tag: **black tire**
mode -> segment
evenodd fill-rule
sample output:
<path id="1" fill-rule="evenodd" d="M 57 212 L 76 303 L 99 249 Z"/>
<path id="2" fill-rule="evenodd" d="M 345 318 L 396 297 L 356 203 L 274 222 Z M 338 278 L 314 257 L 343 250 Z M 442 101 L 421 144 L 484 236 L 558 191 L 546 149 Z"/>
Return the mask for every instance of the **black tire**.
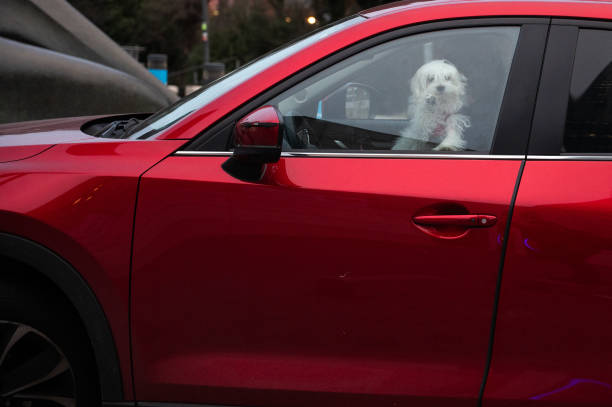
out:
<path id="1" fill-rule="evenodd" d="M 72 306 L 51 287 L 33 283 L 31 288 L 21 282 L 10 280 L 0 280 L 0 406 L 28 406 L 32 407 L 53 406 L 77 407 L 86 406 L 100 406 L 100 392 L 95 361 L 89 340 Z"/>

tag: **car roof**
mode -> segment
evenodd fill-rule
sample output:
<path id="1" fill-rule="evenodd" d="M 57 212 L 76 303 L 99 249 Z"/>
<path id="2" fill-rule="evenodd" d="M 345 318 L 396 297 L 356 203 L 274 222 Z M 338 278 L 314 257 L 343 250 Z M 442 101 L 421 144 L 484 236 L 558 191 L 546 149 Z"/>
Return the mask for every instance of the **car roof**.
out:
<path id="1" fill-rule="evenodd" d="M 407 0 L 386 4 L 359 12 L 363 17 L 372 18 L 393 14 L 413 11 L 418 9 L 455 7 L 460 6 L 472 7 L 476 5 L 496 10 L 500 16 L 509 15 L 540 16 L 612 19 L 612 0 L 520 0 L 516 1 L 500 0 Z"/>

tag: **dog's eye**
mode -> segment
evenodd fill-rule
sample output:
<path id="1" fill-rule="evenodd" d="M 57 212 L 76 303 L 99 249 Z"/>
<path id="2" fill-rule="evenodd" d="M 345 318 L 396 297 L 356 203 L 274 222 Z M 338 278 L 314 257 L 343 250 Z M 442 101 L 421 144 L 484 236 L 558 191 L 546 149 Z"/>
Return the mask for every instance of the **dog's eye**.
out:
<path id="1" fill-rule="evenodd" d="M 428 84 L 432 82 L 433 82 L 434 78 L 434 77 L 430 75 L 430 76 L 427 77 L 427 82 Z"/>
<path id="2" fill-rule="evenodd" d="M 451 77 L 450 75 L 445 75 L 444 79 L 448 81 L 452 78 Z"/>

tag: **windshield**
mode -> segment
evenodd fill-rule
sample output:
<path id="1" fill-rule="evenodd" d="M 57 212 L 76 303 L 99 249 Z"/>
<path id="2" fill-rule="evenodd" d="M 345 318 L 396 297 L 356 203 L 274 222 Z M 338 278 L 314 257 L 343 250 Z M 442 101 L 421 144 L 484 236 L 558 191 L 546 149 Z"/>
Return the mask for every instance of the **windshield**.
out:
<path id="1" fill-rule="evenodd" d="M 131 129 L 129 139 L 143 139 L 148 138 L 169 127 L 193 112 L 204 106 L 243 83 L 248 79 L 269 67 L 290 56 L 331 35 L 343 30 L 366 18 L 359 16 L 353 16 L 321 29 L 307 36 L 263 56 L 226 75 L 197 92 L 183 99 L 171 106 L 160 111 Z"/>

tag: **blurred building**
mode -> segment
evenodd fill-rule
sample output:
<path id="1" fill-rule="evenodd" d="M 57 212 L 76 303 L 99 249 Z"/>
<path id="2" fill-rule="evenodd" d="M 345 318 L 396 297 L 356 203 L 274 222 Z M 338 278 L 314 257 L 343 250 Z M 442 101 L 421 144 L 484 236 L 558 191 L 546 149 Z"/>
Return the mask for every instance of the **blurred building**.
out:
<path id="1" fill-rule="evenodd" d="M 58 117 L 118 113 L 153 112 L 177 100 L 176 95 L 171 92 L 141 65 L 75 9 L 65 0 L 1 0 L 0 6 L 0 87 L 2 94 L 0 101 L 0 123 Z"/>

